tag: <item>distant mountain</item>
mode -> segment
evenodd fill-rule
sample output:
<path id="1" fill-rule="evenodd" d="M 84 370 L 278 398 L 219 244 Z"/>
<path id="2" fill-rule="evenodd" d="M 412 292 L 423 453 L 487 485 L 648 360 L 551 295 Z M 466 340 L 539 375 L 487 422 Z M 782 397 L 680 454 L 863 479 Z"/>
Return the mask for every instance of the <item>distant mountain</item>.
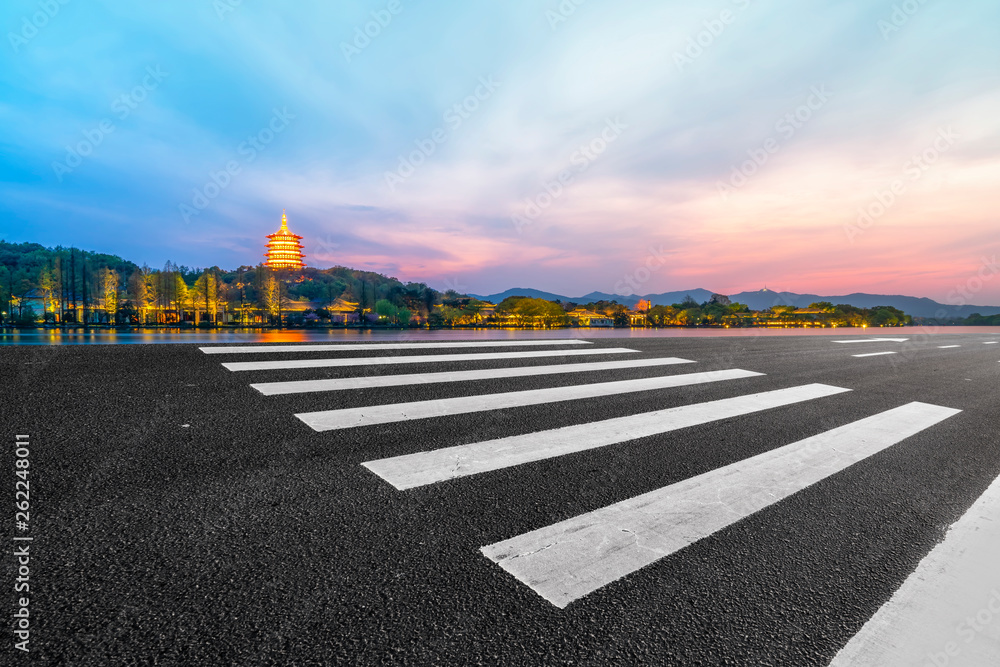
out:
<path id="1" fill-rule="evenodd" d="M 973 313 L 988 315 L 1000 313 L 1000 306 L 977 306 L 973 305 L 957 306 L 939 303 L 928 298 L 899 295 L 882 295 L 863 293 L 855 293 L 837 296 L 826 296 L 764 290 L 755 292 L 744 292 L 729 296 L 733 301 L 747 304 L 753 310 L 761 310 L 776 305 L 790 305 L 798 307 L 806 307 L 813 302 L 824 301 L 839 304 L 847 304 L 861 308 L 870 308 L 876 306 L 893 306 L 914 317 L 946 319 L 966 317 Z"/>
<path id="2" fill-rule="evenodd" d="M 496 304 L 511 296 L 520 296 L 543 299 L 553 301 L 575 301 L 566 297 L 552 293 L 529 288 L 513 288 L 500 293 L 489 295 L 478 295 L 469 293 L 468 296 L 481 300 Z"/>
<path id="3" fill-rule="evenodd" d="M 870 308 L 876 306 L 893 306 L 914 317 L 937 318 L 941 319 L 962 318 L 974 313 L 985 315 L 1000 314 L 1000 307 L 971 305 L 957 306 L 942 304 L 927 298 L 898 295 L 882 295 L 863 293 L 855 293 L 838 296 L 827 296 L 786 292 L 777 292 L 765 290 L 728 295 L 732 301 L 746 304 L 753 310 L 763 310 L 776 305 L 789 305 L 803 308 L 814 302 L 826 301 L 835 304 L 846 304 L 861 308 Z M 682 302 L 688 295 L 699 304 L 707 301 L 714 292 L 703 289 L 684 290 L 654 294 L 625 296 L 600 292 L 594 292 L 578 297 L 570 297 L 528 288 L 516 288 L 492 295 L 469 295 L 495 304 L 510 296 L 523 296 L 583 304 L 603 300 L 614 300 L 631 307 L 641 299 L 649 300 L 653 305 L 669 305 Z"/>
<path id="4" fill-rule="evenodd" d="M 640 299 L 649 299 L 653 305 L 669 305 L 682 302 L 688 295 L 699 303 L 707 301 L 714 292 L 702 289 L 697 289 L 642 296 L 636 295 L 623 295 L 600 292 L 595 291 L 578 297 L 570 297 L 528 288 L 512 288 L 499 293 L 488 295 L 469 294 L 468 296 L 494 303 L 498 303 L 504 299 L 513 296 L 523 296 L 583 304 L 604 300 L 617 302 L 631 307 L 637 304 Z"/>

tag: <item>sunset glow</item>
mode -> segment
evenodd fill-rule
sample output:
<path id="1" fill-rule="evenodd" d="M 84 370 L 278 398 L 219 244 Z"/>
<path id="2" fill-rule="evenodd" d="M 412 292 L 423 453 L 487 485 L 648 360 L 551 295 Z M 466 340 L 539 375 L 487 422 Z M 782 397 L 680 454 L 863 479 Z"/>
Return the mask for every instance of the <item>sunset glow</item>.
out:
<path id="1" fill-rule="evenodd" d="M 894 3 L 801 3 L 725 0 L 715 5 L 677 2 L 605 3 L 515 1 L 487 5 L 383 3 L 67 3 L 28 38 L 20 20 L 37 10 L 36 3 L 16 2 L 6 9 L 0 111 L 4 149 L 0 158 L 0 238 L 113 252 L 158 267 L 168 260 L 187 265 L 232 267 L 260 262 L 262 238 L 275 230 L 276 212 L 286 208 L 312 266 L 344 265 L 480 295 L 527 286 L 569 295 L 615 291 L 653 255 L 668 257 L 637 284 L 636 294 L 700 288 L 729 293 L 763 288 L 822 294 L 863 292 L 925 296 L 946 302 L 972 282 L 971 303 L 1000 304 L 1000 278 L 994 278 L 998 245 L 1000 109 L 996 2 L 914 3 L 914 12 L 895 15 Z"/>

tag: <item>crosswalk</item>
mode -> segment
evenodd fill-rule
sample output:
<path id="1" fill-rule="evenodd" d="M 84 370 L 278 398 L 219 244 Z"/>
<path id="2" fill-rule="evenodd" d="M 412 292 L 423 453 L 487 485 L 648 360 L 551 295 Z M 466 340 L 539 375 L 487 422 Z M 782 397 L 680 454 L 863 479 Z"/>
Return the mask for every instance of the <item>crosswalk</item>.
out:
<path id="1" fill-rule="evenodd" d="M 468 389 L 471 382 L 510 378 L 560 377 L 561 386 L 452 396 L 288 414 L 318 432 L 415 421 L 415 427 L 431 428 L 436 418 L 660 391 L 666 405 L 661 409 L 367 461 L 362 466 L 398 492 L 471 478 L 470 484 L 502 469 L 517 474 L 517 467 L 634 440 L 825 399 L 850 392 L 851 388 L 815 383 L 794 385 L 697 403 L 672 405 L 671 389 L 742 380 L 741 388 L 751 387 L 765 374 L 740 368 L 684 372 L 696 359 L 650 356 L 629 348 L 595 346 L 586 340 L 547 340 L 204 347 L 206 355 L 323 352 L 329 355 L 253 361 L 222 361 L 222 367 L 235 372 L 306 371 L 325 368 L 349 369 L 426 364 L 523 361 L 562 358 L 560 363 L 452 369 L 446 371 L 316 378 L 284 378 L 249 385 L 265 396 L 312 394 L 314 401 L 333 392 L 408 386 L 412 392 L 430 384 Z M 481 547 L 482 555 L 559 609 L 721 530 L 958 414 L 958 409 L 912 401 L 772 449 L 764 453 L 622 501 Z M 572 382 L 581 376 L 641 369 L 660 373 L 632 379 Z M 629 354 L 630 358 L 576 362 L 577 357 Z M 511 347 L 528 348 L 536 345 L 544 348 L 481 352 L 466 349 Z M 898 342 L 906 339 L 869 339 L 833 342 Z M 407 351 L 402 355 L 384 355 L 383 351 Z M 357 352 L 363 356 L 342 356 L 341 352 Z M 852 356 L 888 354 L 884 351 Z"/>
<path id="2" fill-rule="evenodd" d="M 596 349 L 555 350 L 520 352 L 474 353 L 457 354 L 359 357 L 333 358 L 314 358 L 253 362 L 230 362 L 221 364 L 230 371 L 248 371 L 361 366 L 427 363 L 452 363 L 457 362 L 515 360 L 550 357 L 591 356 L 595 355 L 636 353 L 636 350 L 625 348 L 600 348 Z"/>
<path id="3" fill-rule="evenodd" d="M 577 339 L 537 339 L 531 340 L 482 341 L 429 342 L 377 343 L 341 343 L 239 346 L 218 346 L 200 347 L 201 351 L 207 354 L 235 354 L 289 352 L 324 352 L 373 350 L 446 349 L 477 348 L 565 346 L 574 345 L 593 345 L 588 341 Z"/>
<path id="4" fill-rule="evenodd" d="M 530 390 L 421 401 L 296 414 L 296 416 L 316 431 L 322 431 L 385 423 L 494 410 L 615 395 L 757 376 L 759 373 L 735 369 L 731 370 L 668 376 L 611 382 L 605 382 Z"/>
<path id="5" fill-rule="evenodd" d="M 271 395 L 377 388 L 397 386 L 449 383 L 482 380 L 618 370 L 624 369 L 695 363 L 689 360 L 672 357 L 665 358 L 567 364 L 427 373 L 294 381 L 255 383 L 250 385 L 265 395 Z"/>
<path id="6" fill-rule="evenodd" d="M 818 384 L 809 385 L 666 409 L 660 411 L 543 431 L 517 436 L 367 462 L 362 464 L 399 489 L 404 489 L 574 453 L 671 431 L 841 393 L 849 390 Z"/>
<path id="7" fill-rule="evenodd" d="M 960 411 L 919 403 L 911 403 L 640 496 L 482 548 L 484 554 L 560 609 L 577 599 L 716 532 L 953 415 Z"/>

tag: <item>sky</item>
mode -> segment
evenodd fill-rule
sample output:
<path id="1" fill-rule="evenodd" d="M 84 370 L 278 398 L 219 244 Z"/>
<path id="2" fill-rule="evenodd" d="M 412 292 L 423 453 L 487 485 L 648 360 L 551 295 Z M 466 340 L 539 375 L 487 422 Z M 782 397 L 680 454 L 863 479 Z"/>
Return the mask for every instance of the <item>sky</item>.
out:
<path id="1" fill-rule="evenodd" d="M 644 294 L 703 288 L 729 294 L 763 288 L 832 295 L 858 291 L 931 297 L 943 302 L 1000 305 L 998 210 L 1000 202 L 1000 4 L 990 0 L 827 0 L 642 1 L 520 0 L 485 2 L 194 0 L 154 3 L 93 0 L 5 0 L 0 15 L 0 238 L 115 253 L 141 264 L 234 267 L 262 262 L 264 237 L 277 229 L 284 209 L 312 267 L 343 265 L 479 295 L 525 286 L 575 296 L 594 291 Z"/>

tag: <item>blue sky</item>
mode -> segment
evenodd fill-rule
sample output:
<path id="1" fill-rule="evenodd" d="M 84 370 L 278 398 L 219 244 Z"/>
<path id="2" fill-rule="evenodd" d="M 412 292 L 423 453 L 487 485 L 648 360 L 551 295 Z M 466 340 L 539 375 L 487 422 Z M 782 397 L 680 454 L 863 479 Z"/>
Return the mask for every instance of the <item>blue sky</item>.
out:
<path id="1" fill-rule="evenodd" d="M 483 3 L 186 1 L 163 3 L 39 0 L 3 4 L 0 81 L 0 238 L 118 253 L 141 263 L 234 266 L 261 261 L 263 237 L 277 228 L 284 208 L 312 266 L 341 264 L 482 294 L 522 285 L 577 295 L 594 290 L 645 293 L 700 287 L 730 292 L 762 287 L 825 293 L 892 292 L 944 299 L 973 276 L 986 275 L 973 301 L 1000 304 L 1000 279 L 982 270 L 996 252 L 1000 79 L 1000 6 L 992 2 L 848 2 L 736 0 L 703 3 L 562 1 Z"/>

